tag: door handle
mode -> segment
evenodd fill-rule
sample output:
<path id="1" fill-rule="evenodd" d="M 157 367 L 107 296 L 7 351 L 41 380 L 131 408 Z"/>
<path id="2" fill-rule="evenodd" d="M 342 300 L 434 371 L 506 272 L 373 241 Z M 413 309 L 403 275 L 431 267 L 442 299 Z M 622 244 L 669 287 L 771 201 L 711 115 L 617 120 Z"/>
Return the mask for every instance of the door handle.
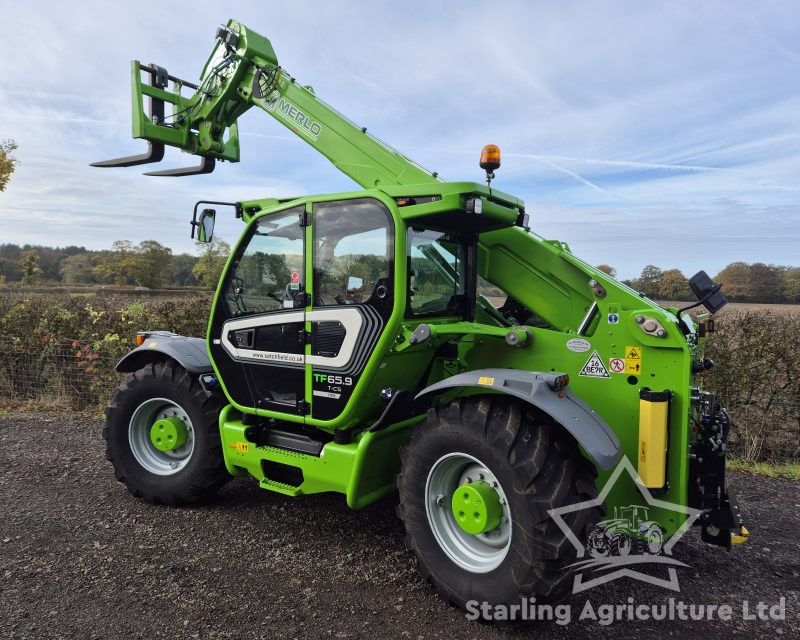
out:
<path id="1" fill-rule="evenodd" d="M 252 349 L 254 344 L 255 329 L 243 329 L 243 330 L 232 331 L 231 341 L 235 344 L 237 348 L 241 348 Z"/>

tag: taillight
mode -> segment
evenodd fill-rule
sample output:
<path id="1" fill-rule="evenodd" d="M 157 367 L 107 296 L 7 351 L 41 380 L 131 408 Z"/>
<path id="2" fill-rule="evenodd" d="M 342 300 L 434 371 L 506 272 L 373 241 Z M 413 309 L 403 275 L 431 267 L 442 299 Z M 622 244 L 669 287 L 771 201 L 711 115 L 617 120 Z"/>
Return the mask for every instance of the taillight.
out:
<path id="1" fill-rule="evenodd" d="M 559 392 L 563 391 L 567 387 L 569 383 L 569 377 L 566 373 L 555 377 L 552 381 L 550 386 L 554 391 Z"/>

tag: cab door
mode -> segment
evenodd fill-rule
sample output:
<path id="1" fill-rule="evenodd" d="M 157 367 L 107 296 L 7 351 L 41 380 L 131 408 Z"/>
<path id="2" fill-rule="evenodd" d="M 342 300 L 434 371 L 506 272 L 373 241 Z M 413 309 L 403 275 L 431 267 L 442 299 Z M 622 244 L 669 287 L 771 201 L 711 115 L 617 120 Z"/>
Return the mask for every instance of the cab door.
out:
<path id="1" fill-rule="evenodd" d="M 339 417 L 351 399 L 355 388 L 392 314 L 394 295 L 394 225 L 390 211 L 379 201 L 369 197 L 344 201 L 315 203 L 312 216 L 313 288 L 312 308 L 307 315 L 311 333 L 307 368 L 311 383 L 311 417 L 319 420 L 330 421 Z"/>
<path id="2" fill-rule="evenodd" d="M 308 297 L 306 271 L 306 244 L 305 207 L 301 206 L 262 217 L 253 224 L 249 233 L 239 246 L 226 276 L 212 316 L 210 351 L 227 393 L 234 402 L 245 407 L 306 415 L 305 392 L 305 322 Z"/>

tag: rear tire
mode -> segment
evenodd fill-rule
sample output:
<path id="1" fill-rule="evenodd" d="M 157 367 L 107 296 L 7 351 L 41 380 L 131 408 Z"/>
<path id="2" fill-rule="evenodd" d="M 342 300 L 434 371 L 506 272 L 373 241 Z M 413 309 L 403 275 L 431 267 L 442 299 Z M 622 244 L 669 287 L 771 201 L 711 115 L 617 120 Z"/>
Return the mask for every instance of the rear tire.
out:
<path id="1" fill-rule="evenodd" d="M 218 490 L 230 477 L 224 465 L 218 421 L 221 402 L 203 387 L 197 378 L 171 360 L 148 365 L 127 376 L 113 394 L 106 412 L 106 424 L 102 434 L 107 443 L 106 457 L 112 463 L 117 480 L 125 484 L 132 495 L 155 504 L 183 505 L 205 499 Z M 179 416 L 187 426 L 188 436 L 185 446 L 167 453 L 161 452 L 151 443 L 147 430 L 154 420 L 165 415 Z"/>
<path id="2" fill-rule="evenodd" d="M 596 498 L 596 469 L 581 453 L 575 439 L 547 416 L 531 407 L 497 395 L 457 399 L 452 404 L 429 411 L 426 421 L 413 429 L 410 443 L 401 450 L 402 469 L 398 479 L 400 502 L 398 514 L 406 526 L 406 545 L 417 557 L 421 574 L 450 603 L 473 612 L 478 610 L 467 606 L 468 601 L 487 602 L 492 606 L 519 604 L 521 599 L 536 595 L 537 601 L 555 601 L 567 594 L 573 584 L 569 564 L 576 562 L 576 549 L 547 511 Z M 478 460 L 498 482 L 503 492 L 497 491 L 508 504 L 511 522 L 510 546 L 497 563 L 475 564 L 472 570 L 442 539 L 441 515 L 428 516 L 437 505 L 449 503 L 449 496 L 439 500 L 429 495 L 429 478 L 434 476 L 437 465 L 455 454 Z M 564 514 L 565 522 L 584 545 L 606 508 L 599 506 Z"/>

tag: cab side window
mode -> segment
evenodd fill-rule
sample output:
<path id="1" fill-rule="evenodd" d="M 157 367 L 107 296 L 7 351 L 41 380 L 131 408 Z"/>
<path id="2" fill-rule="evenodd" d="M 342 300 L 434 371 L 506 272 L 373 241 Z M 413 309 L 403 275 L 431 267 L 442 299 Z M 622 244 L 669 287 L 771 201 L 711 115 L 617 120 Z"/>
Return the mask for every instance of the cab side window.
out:
<path id="1" fill-rule="evenodd" d="M 390 214 L 382 204 L 374 200 L 365 199 L 316 204 L 314 213 L 314 306 L 343 305 L 365 303 L 382 287 L 386 291 L 390 281 L 393 258 L 393 229 Z"/>
<path id="2" fill-rule="evenodd" d="M 464 285 L 464 248 L 458 236 L 444 232 L 431 230 L 409 229 L 408 236 L 408 255 L 410 267 L 409 278 L 409 308 L 413 316 L 457 314 L 463 309 Z"/>
<path id="3" fill-rule="evenodd" d="M 225 301 L 231 316 L 238 316 L 270 312 L 279 310 L 305 307 L 301 294 L 305 288 L 304 251 L 304 228 L 300 226 L 298 216 L 303 208 L 296 208 L 261 218 L 255 225 L 248 243 L 238 256 L 235 271 L 228 277 L 225 287 Z"/>

